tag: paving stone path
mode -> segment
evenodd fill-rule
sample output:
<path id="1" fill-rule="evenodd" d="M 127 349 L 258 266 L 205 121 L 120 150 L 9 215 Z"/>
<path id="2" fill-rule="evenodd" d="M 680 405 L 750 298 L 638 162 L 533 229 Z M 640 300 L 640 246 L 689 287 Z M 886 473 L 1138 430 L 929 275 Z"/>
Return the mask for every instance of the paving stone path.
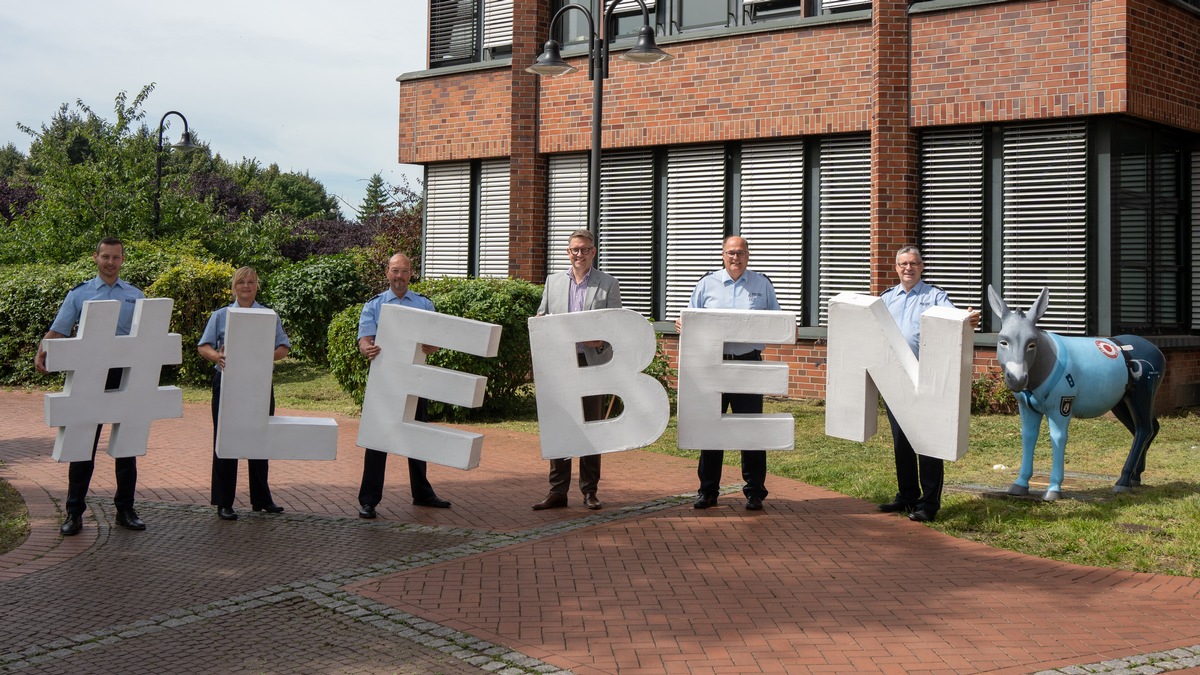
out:
<path id="1" fill-rule="evenodd" d="M 333 462 L 271 462 L 271 485 L 282 515 L 249 512 L 242 465 L 238 522 L 219 521 L 208 501 L 212 422 L 206 405 L 186 405 L 183 419 L 155 422 L 147 456 L 139 460 L 138 508 L 149 527 L 144 533 L 115 527 L 112 459 L 99 456 L 83 533 L 68 539 L 58 535 L 67 468 L 49 459 L 54 433 L 43 424 L 41 394 L 1 391 L 0 476 L 17 487 L 29 506 L 34 529 L 26 544 L 0 558 L 0 671 L 27 673 L 580 673 L 1146 673 L 1200 669 L 1200 580 L 1130 573 L 1049 562 L 958 540 L 904 519 L 877 513 L 869 503 L 774 476 L 764 512 L 747 512 L 733 484 L 715 508 L 699 512 L 690 507 L 695 462 L 638 451 L 605 456 L 600 511 L 584 510 L 576 493 L 569 508 L 535 513 L 528 507 L 546 493 L 546 469 L 534 435 L 486 428 L 482 466 L 470 473 L 430 465 L 431 482 L 454 507 L 441 511 L 410 506 L 404 461 L 391 461 L 379 520 L 359 520 L 354 501 L 362 463 L 355 420 L 339 417 L 339 457 Z"/>

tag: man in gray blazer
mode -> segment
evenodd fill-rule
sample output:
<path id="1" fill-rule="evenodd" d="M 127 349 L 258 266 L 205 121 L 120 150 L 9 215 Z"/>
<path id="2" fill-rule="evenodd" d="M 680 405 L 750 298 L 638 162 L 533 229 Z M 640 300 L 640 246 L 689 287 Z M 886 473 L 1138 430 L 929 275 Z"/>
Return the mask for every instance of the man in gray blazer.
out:
<path id="1" fill-rule="evenodd" d="M 542 298 L 537 314 L 542 315 L 621 307 L 619 283 L 617 279 L 593 267 L 596 251 L 594 235 L 588 229 L 578 229 L 570 235 L 567 252 L 572 266 L 565 272 L 551 275 L 546 281 Z M 571 458 L 551 459 L 549 477 L 550 491 L 543 500 L 533 505 L 534 511 L 568 506 L 568 492 L 571 480 Z M 603 506 L 596 495 L 601 469 L 601 456 L 597 454 L 580 457 L 580 486 L 586 508 L 595 510 Z M 602 341 L 591 341 L 577 344 L 578 363 L 581 367 L 604 364 L 612 358 L 611 348 Z M 583 399 L 584 419 L 590 421 L 602 419 L 604 396 L 590 396 Z"/>

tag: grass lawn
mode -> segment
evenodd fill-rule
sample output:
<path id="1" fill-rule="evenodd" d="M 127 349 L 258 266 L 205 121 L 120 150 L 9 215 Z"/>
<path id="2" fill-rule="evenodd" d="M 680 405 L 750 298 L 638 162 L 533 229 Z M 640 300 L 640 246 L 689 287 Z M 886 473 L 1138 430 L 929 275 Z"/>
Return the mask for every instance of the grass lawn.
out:
<path id="1" fill-rule="evenodd" d="M 1049 504 L 1037 498 L 1013 498 L 1002 495 L 1016 476 L 1020 460 L 1020 433 L 1017 415 L 976 415 L 971 420 L 970 449 L 960 462 L 947 463 L 943 507 L 932 527 L 952 535 L 1027 554 L 1086 565 L 1197 577 L 1200 571 L 1200 417 L 1191 410 L 1160 419 L 1161 430 L 1150 450 L 1142 485 L 1132 493 L 1114 494 L 1111 489 L 1124 462 L 1132 438 L 1121 424 L 1111 417 L 1071 422 L 1063 499 Z M 890 432 L 881 412 L 878 435 L 862 444 L 824 436 L 824 405 L 818 401 L 768 401 L 767 412 L 790 412 L 796 420 L 796 451 L 768 453 L 768 472 L 873 502 L 890 501 L 896 489 Z M 277 365 L 275 379 L 278 407 L 356 414 L 356 408 L 325 369 L 287 359 Z M 0 487 L 0 553 L 24 540 L 29 528 L 20 499 L 6 498 L 6 486 Z M 1033 490 L 1043 489 L 1050 466 L 1049 439 L 1044 429 L 1035 459 Z M 697 453 L 675 449 L 675 420 L 650 451 L 696 459 Z M 482 424 L 536 434 L 537 422 L 532 417 Z M 185 388 L 185 401 L 209 402 L 208 388 Z M 740 460 L 737 453 L 726 453 L 726 463 L 736 466 Z"/>

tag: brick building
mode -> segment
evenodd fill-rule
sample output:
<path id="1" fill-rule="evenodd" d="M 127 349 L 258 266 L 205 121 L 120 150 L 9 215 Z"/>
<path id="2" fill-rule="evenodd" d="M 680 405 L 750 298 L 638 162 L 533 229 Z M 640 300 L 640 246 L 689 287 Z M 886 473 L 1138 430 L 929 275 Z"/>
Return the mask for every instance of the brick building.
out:
<path id="1" fill-rule="evenodd" d="M 792 396 L 822 397 L 826 302 L 843 290 L 876 293 L 895 283 L 892 255 L 899 246 L 916 242 L 926 254 L 926 279 L 946 289 L 959 307 L 985 305 L 987 283 L 999 288 L 1011 304 L 1027 307 L 1043 285 L 1051 289 L 1044 327 L 1070 334 L 1143 333 L 1162 345 L 1170 364 L 1159 407 L 1200 404 L 1200 88 L 1200 0 L 646 0 L 659 45 L 675 59 L 650 66 L 613 59 L 605 85 L 598 266 L 620 278 L 626 304 L 650 318 L 673 319 L 701 273 L 720 266 L 720 240 L 741 233 L 752 245 L 751 267 L 772 276 L 784 308 L 798 313 L 800 341 L 780 354 L 792 364 Z M 540 53 L 562 0 L 429 0 L 429 68 L 400 76 L 399 161 L 426 166 L 425 275 L 509 275 L 539 282 L 562 267 L 566 232 L 585 224 L 592 93 L 582 12 L 567 12 L 553 33 L 578 73 L 542 78 L 524 71 Z M 614 53 L 630 46 L 643 18 L 635 0 L 623 0 L 616 10 Z M 986 311 L 976 342 L 976 371 L 994 368 L 994 319 Z M 598 12 L 600 0 L 573 0 Z"/>

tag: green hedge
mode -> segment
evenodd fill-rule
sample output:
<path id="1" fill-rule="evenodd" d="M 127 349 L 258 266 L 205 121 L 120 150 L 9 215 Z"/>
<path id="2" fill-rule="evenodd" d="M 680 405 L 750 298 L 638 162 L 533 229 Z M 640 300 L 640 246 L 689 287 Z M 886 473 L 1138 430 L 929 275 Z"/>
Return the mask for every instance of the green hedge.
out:
<path id="1" fill-rule="evenodd" d="M 176 373 L 179 382 L 200 385 L 210 383 L 213 365 L 199 356 L 196 347 L 210 316 L 215 310 L 232 302 L 231 281 L 234 269 L 229 263 L 194 259 L 189 257 L 166 269 L 146 291 L 147 297 L 165 297 L 174 299 L 171 330 L 182 335 L 182 364 L 178 367 L 168 367 L 163 370 Z"/>
<path id="2" fill-rule="evenodd" d="M 328 331 L 327 354 L 331 373 L 344 391 L 348 393 L 361 409 L 364 400 L 369 361 L 362 355 L 357 346 L 357 328 L 362 305 L 356 304 L 346 308 L 334 316 L 330 323 Z"/>
<path id="3" fill-rule="evenodd" d="M 414 290 L 430 298 L 439 312 L 503 326 L 498 357 L 487 358 L 444 349 L 430 356 L 427 362 L 433 365 L 488 377 L 486 396 L 482 408 L 468 409 L 434 401 L 430 401 L 430 415 L 441 419 L 458 420 L 509 415 L 531 409 L 534 399 L 530 381 L 531 363 L 528 336 L 527 319 L 535 313 L 541 297 L 541 287 L 524 281 L 508 279 L 440 279 L 423 281 L 413 286 Z M 328 330 L 330 368 L 339 383 L 361 405 L 369 362 L 357 350 L 357 325 L 361 304 L 344 309 L 331 323 Z"/>
<path id="4" fill-rule="evenodd" d="M 34 365 L 38 345 L 50 326 L 68 291 L 75 286 L 95 275 L 94 265 L 88 259 L 88 264 L 54 265 L 31 264 L 0 267 L 0 384 L 10 385 L 31 383 L 46 384 L 61 382 L 62 376 L 58 374 L 47 376 L 38 373 Z"/>
<path id="5" fill-rule="evenodd" d="M 292 346 L 291 355 L 324 365 L 328 364 L 327 343 L 329 327 L 334 315 L 347 306 L 365 302 L 370 296 L 370 290 L 360 279 L 358 267 L 348 255 L 314 256 L 304 261 L 283 267 L 271 275 L 266 292 L 268 300 L 280 317 L 289 336 Z"/>

